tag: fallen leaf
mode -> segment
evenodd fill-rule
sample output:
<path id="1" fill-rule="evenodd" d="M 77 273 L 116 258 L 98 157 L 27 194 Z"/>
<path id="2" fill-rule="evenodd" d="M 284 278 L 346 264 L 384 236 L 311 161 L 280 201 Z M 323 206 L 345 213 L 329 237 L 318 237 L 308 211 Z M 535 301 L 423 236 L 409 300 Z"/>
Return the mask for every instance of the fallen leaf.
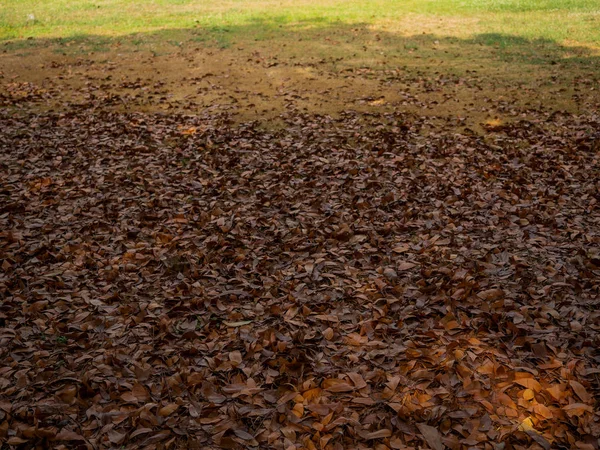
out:
<path id="1" fill-rule="evenodd" d="M 369 440 L 380 439 L 389 437 L 392 435 L 392 431 L 388 429 L 382 429 L 377 431 L 364 434 L 362 437 L 367 440 Z"/>
<path id="2" fill-rule="evenodd" d="M 591 395 L 590 395 L 582 384 L 572 379 L 569 383 L 571 387 L 573 390 L 583 402 L 590 402 L 592 399 Z"/>
<path id="3" fill-rule="evenodd" d="M 445 446 L 443 445 L 441 435 L 437 429 L 424 423 L 415 424 L 423 436 L 428 445 L 434 450 L 444 450 Z"/>
<path id="4" fill-rule="evenodd" d="M 349 392 L 354 390 L 355 388 L 345 381 L 340 379 L 327 379 L 322 382 L 322 388 L 328 391 L 333 392 Z"/>
<path id="5" fill-rule="evenodd" d="M 158 415 L 163 417 L 171 415 L 172 413 L 178 409 L 179 405 L 175 404 L 176 403 L 171 403 L 159 409 L 158 414 Z"/>
<path id="6" fill-rule="evenodd" d="M 246 320 L 242 321 L 231 322 L 227 321 L 223 321 L 223 324 L 229 327 L 240 327 L 251 324 L 253 322 L 250 320 Z"/>
<path id="7" fill-rule="evenodd" d="M 516 383 L 524 387 L 532 390 L 535 392 L 539 392 L 543 389 L 539 382 L 532 378 L 523 378 L 515 380 Z"/>
<path id="8" fill-rule="evenodd" d="M 416 264 L 409 262 L 403 261 L 405 262 L 400 262 L 397 266 L 397 270 L 400 271 L 404 271 L 409 270 L 414 267 L 416 266 Z"/>
<path id="9" fill-rule="evenodd" d="M 594 412 L 593 408 L 589 405 L 581 403 L 574 403 L 561 407 L 569 416 L 581 416 L 587 412 L 592 413 Z"/>

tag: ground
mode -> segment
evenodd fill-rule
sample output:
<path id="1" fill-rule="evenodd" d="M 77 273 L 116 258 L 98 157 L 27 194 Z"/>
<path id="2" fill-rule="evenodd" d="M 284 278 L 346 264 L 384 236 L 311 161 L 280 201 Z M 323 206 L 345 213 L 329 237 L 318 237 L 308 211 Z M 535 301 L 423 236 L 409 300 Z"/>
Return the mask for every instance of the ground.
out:
<path id="1" fill-rule="evenodd" d="M 137 1 L 105 0 L 94 3 L 54 0 L 36 8 L 35 2 L 10 0 L 0 16 L 0 143 L 0 441 L 7 448 L 54 448 L 469 449 L 600 448 L 600 313 L 600 111 L 598 7 L 592 1 L 403 2 L 264 2 L 152 1 L 142 9 Z"/>

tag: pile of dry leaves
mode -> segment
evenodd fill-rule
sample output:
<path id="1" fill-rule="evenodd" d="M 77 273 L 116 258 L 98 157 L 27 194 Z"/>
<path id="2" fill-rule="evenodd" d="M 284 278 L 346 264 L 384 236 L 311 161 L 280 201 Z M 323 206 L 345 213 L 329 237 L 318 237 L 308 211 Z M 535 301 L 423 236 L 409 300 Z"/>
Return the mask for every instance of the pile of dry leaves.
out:
<path id="1" fill-rule="evenodd" d="M 547 115 L 490 130 L 486 134 L 429 127 L 427 118 L 399 114 L 370 115 L 347 113 L 336 119 L 290 112 L 281 131 L 265 131 L 255 123 L 233 125 L 224 117 L 113 113 L 97 109 L 71 108 L 62 113 L 9 113 L 6 107 L 0 115 L 0 444 L 9 448 L 95 448 L 428 449 L 598 449 L 600 432 L 600 154 L 597 147 L 600 116 Z"/>

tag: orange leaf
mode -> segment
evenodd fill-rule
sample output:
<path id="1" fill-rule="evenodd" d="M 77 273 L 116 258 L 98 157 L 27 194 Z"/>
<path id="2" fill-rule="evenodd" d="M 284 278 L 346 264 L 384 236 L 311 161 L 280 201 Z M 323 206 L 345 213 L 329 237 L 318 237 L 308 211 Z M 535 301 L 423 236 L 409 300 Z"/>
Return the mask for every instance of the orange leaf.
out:
<path id="1" fill-rule="evenodd" d="M 546 390 L 555 400 L 560 401 L 562 397 L 563 390 L 559 384 L 551 386 L 551 387 L 546 389 Z"/>
<path id="2" fill-rule="evenodd" d="M 541 416 L 545 419 L 551 419 L 555 416 L 554 415 L 550 409 L 544 405 L 542 404 L 538 404 L 533 407 L 533 409 L 534 413 Z"/>
<path id="3" fill-rule="evenodd" d="M 311 400 L 318 397 L 322 391 L 320 388 L 313 388 L 303 392 L 302 396 L 303 396 L 305 400 Z"/>
<path id="4" fill-rule="evenodd" d="M 534 398 L 535 394 L 533 390 L 529 389 L 525 389 L 523 392 L 523 398 L 526 400 L 530 400 Z"/>
<path id="5" fill-rule="evenodd" d="M 331 392 L 349 392 L 355 390 L 350 384 L 343 380 L 339 379 L 328 379 L 323 381 L 322 386 L 325 389 Z"/>
<path id="6" fill-rule="evenodd" d="M 539 382 L 532 378 L 523 378 L 515 380 L 516 383 L 522 386 L 532 390 L 535 392 L 539 392 L 543 389 Z"/>

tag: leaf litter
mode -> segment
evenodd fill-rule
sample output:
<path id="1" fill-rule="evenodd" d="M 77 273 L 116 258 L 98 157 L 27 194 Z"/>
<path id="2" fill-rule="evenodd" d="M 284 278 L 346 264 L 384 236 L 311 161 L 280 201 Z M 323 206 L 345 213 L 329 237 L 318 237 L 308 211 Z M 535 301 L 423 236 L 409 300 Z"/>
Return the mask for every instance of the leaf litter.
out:
<path id="1" fill-rule="evenodd" d="M 265 131 L 258 122 L 233 124 L 226 113 L 191 115 L 112 112 L 102 108 L 79 106 L 58 113 L 0 109 L 0 441 L 9 448 L 87 448 L 460 449 L 597 448 L 600 431 L 600 314 L 598 310 L 600 279 L 600 192 L 599 115 L 544 114 L 480 134 L 428 125 L 429 118 L 397 112 L 364 114 L 348 111 L 336 119 L 292 110 L 282 116 L 285 128 Z"/>

